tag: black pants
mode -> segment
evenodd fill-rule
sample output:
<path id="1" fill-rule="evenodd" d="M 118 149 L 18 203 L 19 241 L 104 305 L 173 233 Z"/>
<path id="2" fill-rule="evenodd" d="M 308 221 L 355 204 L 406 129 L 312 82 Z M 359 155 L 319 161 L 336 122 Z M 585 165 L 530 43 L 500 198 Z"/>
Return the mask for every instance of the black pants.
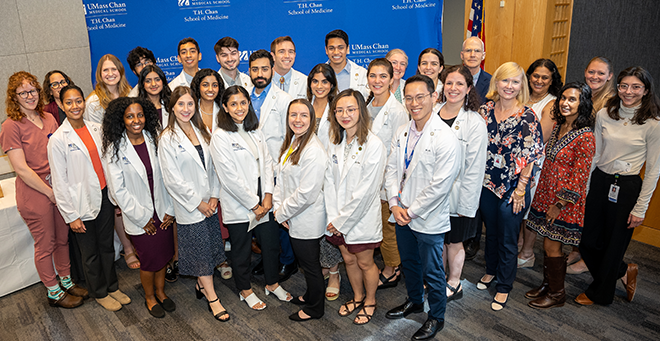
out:
<path id="1" fill-rule="evenodd" d="M 642 181 L 638 175 L 630 176 L 620 176 L 616 184 L 620 187 L 617 203 L 609 202 L 608 197 L 610 185 L 614 183 L 615 177 L 596 168 L 591 176 L 591 185 L 586 201 L 584 225 L 581 241 L 579 247 L 581 254 L 594 280 L 585 292 L 588 298 L 597 304 L 612 304 L 617 280 L 625 275 L 627 270 L 627 264 L 622 261 L 632 236 L 635 229 L 628 229 L 627 221 L 641 191 Z"/>
<path id="2" fill-rule="evenodd" d="M 266 285 L 273 285 L 279 281 L 279 254 L 280 250 L 279 237 L 279 227 L 277 223 L 274 219 L 272 213 L 269 213 L 269 221 L 256 226 L 251 232 L 247 231 L 249 223 L 225 224 L 229 232 L 232 247 L 231 256 L 233 271 L 233 276 L 238 290 L 251 290 L 250 275 L 251 242 L 253 232 L 259 243 L 262 253 Z"/>
<path id="3" fill-rule="evenodd" d="M 108 292 L 113 292 L 118 290 L 118 281 L 115 269 L 114 258 L 115 255 L 113 242 L 114 236 L 114 207 L 108 198 L 107 187 L 102 190 L 102 201 L 100 211 L 95 219 L 83 222 L 86 229 L 86 233 L 75 233 L 76 239 L 81 252 L 84 274 L 90 297 L 97 298 L 103 298 L 107 296 Z"/>
<path id="4" fill-rule="evenodd" d="M 303 297 L 305 304 L 302 309 L 307 315 L 316 318 L 321 318 L 324 314 L 324 293 L 325 285 L 319 258 L 320 252 L 320 238 L 314 239 L 298 239 L 291 237 L 290 240 L 293 251 L 304 273 L 307 289 Z"/>

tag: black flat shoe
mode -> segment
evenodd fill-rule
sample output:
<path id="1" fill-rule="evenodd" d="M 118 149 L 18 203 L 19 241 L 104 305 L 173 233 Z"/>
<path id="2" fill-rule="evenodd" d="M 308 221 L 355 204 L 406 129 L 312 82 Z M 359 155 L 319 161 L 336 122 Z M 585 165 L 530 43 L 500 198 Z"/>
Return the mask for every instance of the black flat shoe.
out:
<path id="1" fill-rule="evenodd" d="M 176 306 L 174 302 L 169 298 L 167 298 L 162 301 L 156 296 L 155 298 L 159 305 L 161 305 L 163 309 L 167 312 L 172 312 L 176 310 Z"/>
<path id="2" fill-rule="evenodd" d="M 444 328 L 444 321 L 440 321 L 430 318 L 428 318 L 419 330 L 412 336 L 411 340 L 424 340 L 433 338 L 437 333 Z"/>
<path id="3" fill-rule="evenodd" d="M 378 290 L 389 288 L 396 287 L 399 281 L 401 276 L 400 273 L 396 273 L 399 271 L 399 267 L 397 267 L 394 272 L 392 276 L 386 278 L 382 273 L 382 271 L 379 275 L 379 280 L 380 280 L 382 284 L 377 287 L 377 291 Z"/>
<path id="4" fill-rule="evenodd" d="M 221 322 L 226 322 L 230 320 L 230 316 L 226 310 L 224 310 L 214 315 L 214 318 L 217 320 Z M 209 302 L 208 305 L 209 312 L 213 313 L 213 311 L 210 305 L 215 302 L 219 300 L 219 298 L 217 298 L 214 300 Z M 225 315 L 227 315 L 228 316 L 224 319 L 220 318 Z"/>
<path id="5" fill-rule="evenodd" d="M 178 276 L 173 267 L 169 264 L 168 264 L 166 269 L 165 280 L 170 283 L 175 282 L 178 280 Z"/>
<path id="6" fill-rule="evenodd" d="M 295 296 L 297 297 L 293 297 L 289 302 L 297 305 L 305 305 L 306 303 L 306 302 L 300 299 L 299 296 Z"/>
<path id="7" fill-rule="evenodd" d="M 490 282 L 482 282 L 483 276 L 482 277 L 478 282 L 476 286 L 477 289 L 480 290 L 485 290 L 489 288 L 495 279 L 495 277 L 493 276 Z"/>
<path id="8" fill-rule="evenodd" d="M 491 303 L 491 309 L 494 311 L 499 311 L 505 308 L 509 297 L 507 294 L 507 297 L 504 302 L 500 302 L 495 299 L 495 297 L 493 297 L 493 301 Z"/>
<path id="9" fill-rule="evenodd" d="M 290 264 L 282 265 L 279 272 L 279 282 L 277 283 L 281 283 L 287 280 L 294 274 L 298 272 L 298 263 L 299 262 L 295 261 L 294 262 Z"/>
<path id="10" fill-rule="evenodd" d="M 413 313 L 420 313 L 424 311 L 424 303 L 418 304 L 412 303 L 408 298 L 405 303 L 390 310 L 386 314 L 386 318 L 391 319 L 397 319 L 404 318 Z"/>
<path id="11" fill-rule="evenodd" d="M 290 320 L 298 322 L 303 322 L 315 319 L 319 319 L 321 317 L 314 317 L 302 318 L 300 317 L 298 312 L 292 313 L 289 317 Z"/>
<path id="12" fill-rule="evenodd" d="M 145 306 L 148 310 L 150 314 L 154 317 L 158 318 L 162 318 L 165 317 L 165 312 L 163 308 L 158 304 L 154 305 L 151 309 L 149 309 L 148 304 L 145 299 Z"/>
<path id="13" fill-rule="evenodd" d="M 462 287 L 460 281 L 458 285 L 456 288 L 455 288 L 450 285 L 447 282 L 446 287 L 449 288 L 452 293 L 452 295 L 448 296 L 447 297 L 446 301 L 447 303 L 451 301 L 461 299 L 463 296 L 463 292 L 461 289 Z"/>

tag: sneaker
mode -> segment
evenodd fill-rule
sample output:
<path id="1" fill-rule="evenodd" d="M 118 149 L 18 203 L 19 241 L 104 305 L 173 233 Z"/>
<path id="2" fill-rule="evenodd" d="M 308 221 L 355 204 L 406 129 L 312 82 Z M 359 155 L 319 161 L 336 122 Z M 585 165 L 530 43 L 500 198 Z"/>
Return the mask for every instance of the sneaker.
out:
<path id="1" fill-rule="evenodd" d="M 168 264 L 166 269 L 165 280 L 171 283 L 177 281 L 178 277 L 177 273 L 175 272 L 173 267 L 169 264 Z"/>

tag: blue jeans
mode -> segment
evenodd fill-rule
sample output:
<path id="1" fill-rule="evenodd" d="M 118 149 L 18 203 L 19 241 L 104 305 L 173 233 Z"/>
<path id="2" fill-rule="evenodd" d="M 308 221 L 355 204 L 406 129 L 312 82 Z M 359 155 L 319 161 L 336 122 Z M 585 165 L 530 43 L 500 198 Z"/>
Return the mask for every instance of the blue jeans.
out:
<path id="1" fill-rule="evenodd" d="M 500 199 L 490 190 L 484 187 L 482 191 L 480 203 L 480 208 L 483 220 L 486 226 L 486 241 L 485 248 L 486 274 L 490 275 L 494 275 L 497 280 L 496 288 L 498 293 L 509 293 L 516 276 L 517 266 L 517 243 L 521 224 L 526 210 L 529 206 L 530 202 L 529 189 L 526 190 L 525 197 L 525 207 L 517 214 L 513 214 L 513 202 L 509 203 L 509 199 L 515 189 L 515 186 Z"/>
<path id="2" fill-rule="evenodd" d="M 443 258 L 444 234 L 425 234 L 411 230 L 408 225 L 402 226 L 396 224 L 396 235 L 407 291 L 410 301 L 416 304 L 422 304 L 424 300 L 424 280 L 426 280 L 428 292 L 428 298 L 430 309 L 427 317 L 440 321 L 444 321 L 446 306 L 446 280 L 443 265 Z"/>

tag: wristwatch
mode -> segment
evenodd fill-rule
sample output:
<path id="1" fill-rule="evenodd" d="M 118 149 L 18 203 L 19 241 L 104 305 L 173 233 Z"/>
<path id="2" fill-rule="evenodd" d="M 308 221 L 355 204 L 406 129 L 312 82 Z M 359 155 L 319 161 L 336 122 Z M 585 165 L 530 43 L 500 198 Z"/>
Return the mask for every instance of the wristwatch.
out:
<path id="1" fill-rule="evenodd" d="M 561 210 L 564 206 L 565 207 L 561 202 L 556 202 L 554 205 L 559 209 Z"/>

